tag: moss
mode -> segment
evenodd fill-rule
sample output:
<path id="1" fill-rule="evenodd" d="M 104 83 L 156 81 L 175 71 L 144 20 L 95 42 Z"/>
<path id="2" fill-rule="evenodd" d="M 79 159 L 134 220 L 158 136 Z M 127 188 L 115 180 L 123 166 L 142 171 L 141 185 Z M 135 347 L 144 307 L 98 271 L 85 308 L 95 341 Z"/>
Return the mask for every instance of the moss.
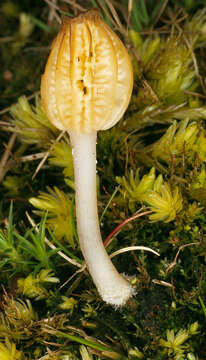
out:
<path id="1" fill-rule="evenodd" d="M 101 214 L 101 229 L 104 239 L 109 238 L 107 250 L 110 254 L 123 248 L 140 245 L 152 248 L 160 253 L 160 258 L 148 252 L 129 251 L 118 255 L 113 260 L 118 270 L 130 276 L 136 293 L 123 309 L 115 309 L 102 302 L 85 268 L 78 243 L 73 202 L 74 188 L 71 149 L 67 135 L 63 134 L 61 140 L 56 140 L 60 133 L 50 125 L 38 97 L 34 92 L 39 91 L 40 78 L 51 41 L 59 27 L 58 20 L 62 10 L 74 16 L 77 8 L 62 2 L 63 7 L 55 12 L 47 3 L 27 1 L 21 1 L 18 5 L 10 0 L 1 5 L 0 23 L 1 31 L 0 47 L 2 51 L 0 77 L 2 115 L 1 124 L 0 172 L 1 176 L 0 231 L 0 280 L 3 285 L 0 296 L 0 352 L 2 359 L 46 359 L 69 359 L 98 360 L 102 359 L 201 360 L 205 359 L 206 253 L 206 226 L 205 121 L 206 117 L 205 100 L 205 36 L 206 12 L 201 1 L 169 1 L 165 9 L 162 2 L 141 1 L 131 9 L 128 38 L 123 30 L 127 28 L 127 2 L 122 1 L 116 9 L 122 25 L 120 32 L 122 39 L 129 47 L 135 72 L 135 82 L 131 103 L 121 122 L 111 130 L 99 133 L 98 146 L 98 190 L 99 210 Z M 78 1 L 78 7 L 97 6 L 97 1 Z M 106 12 L 102 11 L 102 15 L 111 26 L 110 8 L 105 6 Z M 138 218 L 136 214 L 153 211 Z M 9 142 L 12 134 L 16 134 L 13 143 Z M 36 174 L 36 167 L 43 158 L 40 168 Z M 114 30 L 120 30 L 117 23 Z"/>

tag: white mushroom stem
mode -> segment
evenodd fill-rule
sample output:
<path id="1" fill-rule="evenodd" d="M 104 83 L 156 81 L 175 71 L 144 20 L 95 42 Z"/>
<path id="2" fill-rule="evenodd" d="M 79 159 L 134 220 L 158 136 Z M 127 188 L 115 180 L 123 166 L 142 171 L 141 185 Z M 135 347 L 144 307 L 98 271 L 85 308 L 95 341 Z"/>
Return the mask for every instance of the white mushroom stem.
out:
<path id="1" fill-rule="evenodd" d="M 125 304 L 128 299 L 132 296 L 133 290 L 128 280 L 120 275 L 112 263 L 103 245 L 99 225 L 97 206 L 96 177 L 96 130 L 88 134 L 86 133 L 81 133 L 69 132 L 73 150 L 74 171 L 75 181 L 75 194 L 76 210 L 77 228 L 80 244 L 88 269 L 97 288 L 99 293 L 105 302 L 112 305 L 121 306 Z"/>

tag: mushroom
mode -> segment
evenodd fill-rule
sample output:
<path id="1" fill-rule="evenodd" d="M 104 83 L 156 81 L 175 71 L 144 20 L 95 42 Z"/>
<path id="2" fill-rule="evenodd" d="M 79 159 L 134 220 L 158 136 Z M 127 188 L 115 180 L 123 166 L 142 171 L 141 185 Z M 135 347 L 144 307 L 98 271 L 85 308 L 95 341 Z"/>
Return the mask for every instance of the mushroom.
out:
<path id="1" fill-rule="evenodd" d="M 133 84 L 133 72 L 129 56 L 123 44 L 116 34 L 111 30 L 101 18 L 98 10 L 93 9 L 79 15 L 72 19 L 64 19 L 62 28 L 54 40 L 41 83 L 41 99 L 49 120 L 58 128 L 69 133 L 73 150 L 76 214 L 77 228 L 81 249 L 91 276 L 103 300 L 110 305 L 123 306 L 132 295 L 133 291 L 131 284 L 124 275 L 120 275 L 112 263 L 103 245 L 99 225 L 97 206 L 96 183 L 96 151 L 97 131 L 109 129 L 119 121 L 127 107 L 131 96 Z"/>

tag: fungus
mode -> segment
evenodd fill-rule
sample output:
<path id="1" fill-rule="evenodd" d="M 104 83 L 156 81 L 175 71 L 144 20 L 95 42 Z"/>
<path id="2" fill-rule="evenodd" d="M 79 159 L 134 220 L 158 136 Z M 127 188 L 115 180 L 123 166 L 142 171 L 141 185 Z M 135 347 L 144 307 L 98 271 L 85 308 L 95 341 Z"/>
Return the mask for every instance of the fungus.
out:
<path id="1" fill-rule="evenodd" d="M 62 28 L 53 42 L 52 47 L 41 83 L 41 96 L 44 108 L 50 121 L 58 128 L 69 133 L 73 151 L 77 229 L 81 248 L 89 271 L 102 299 L 110 305 L 123 306 L 132 295 L 134 290 L 125 276 L 120 275 L 112 263 L 103 245 L 100 232 L 97 207 L 96 182 L 96 145 L 97 131 L 109 129 L 119 121 L 128 106 L 133 86 L 133 73 L 129 56 L 124 46 L 119 38 L 105 23 L 101 18 L 98 10 L 92 9 L 73 18 L 64 20 Z"/>

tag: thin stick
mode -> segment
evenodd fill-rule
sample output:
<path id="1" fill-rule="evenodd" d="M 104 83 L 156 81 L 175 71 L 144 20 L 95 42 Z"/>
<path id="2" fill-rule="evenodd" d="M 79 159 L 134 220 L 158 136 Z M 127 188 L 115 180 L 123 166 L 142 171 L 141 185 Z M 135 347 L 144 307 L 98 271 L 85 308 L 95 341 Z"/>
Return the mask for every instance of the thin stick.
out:
<path id="1" fill-rule="evenodd" d="M 0 182 L 2 181 L 5 175 L 5 171 L 6 165 L 10 155 L 11 155 L 11 151 L 16 139 L 16 134 L 12 134 L 12 135 L 9 140 L 8 145 L 7 144 L 6 149 L 1 159 L 0 164 Z"/>
<path id="2" fill-rule="evenodd" d="M 42 153 L 38 153 L 29 155 L 23 156 L 19 158 L 18 158 L 17 162 L 21 162 L 21 163 L 25 162 L 32 161 L 36 160 L 41 159 L 45 156 L 46 152 L 40 152 Z"/>
<path id="3" fill-rule="evenodd" d="M 33 154 L 20 157 L 21 158 L 14 158 L 16 159 L 10 158 L 8 161 L 5 165 L 4 169 L 0 173 L 0 182 L 3 181 L 4 178 L 7 172 L 12 168 L 13 168 L 19 164 L 17 163 L 22 163 L 30 161 L 34 161 L 43 158 L 45 156 L 45 152 L 43 152 L 41 153 Z"/>
<path id="4" fill-rule="evenodd" d="M 195 96 L 201 98 L 206 99 L 206 95 L 205 95 L 192 91 L 185 90 L 184 93 L 187 94 Z"/>
<path id="5" fill-rule="evenodd" d="M 62 131 L 59 135 L 55 140 L 51 147 L 50 148 L 45 154 L 42 160 L 37 167 L 32 177 L 32 181 L 33 180 L 43 165 L 47 159 L 49 155 L 55 146 L 58 141 L 62 138 L 65 133 L 65 131 Z"/>
<path id="6" fill-rule="evenodd" d="M 180 251 L 186 247 L 194 245 L 200 245 L 197 243 L 193 243 L 195 242 L 191 243 L 180 246 L 175 257 L 173 262 L 169 264 L 169 265 L 166 271 L 168 272 L 172 270 L 171 269 L 177 264 L 177 259 L 179 255 Z"/>
<path id="7" fill-rule="evenodd" d="M 151 95 L 155 102 L 159 102 L 160 101 L 157 95 L 154 91 L 151 86 L 148 82 L 144 77 L 142 74 L 141 79 L 142 83 L 144 87 L 148 89 Z M 130 49 L 138 63 L 139 67 L 140 65 L 140 70 L 142 73 L 143 75 L 144 66 L 140 56 L 139 55 L 136 49 L 132 46 L 130 46 Z"/>
<path id="8" fill-rule="evenodd" d="M 155 284 L 161 285 L 172 288 L 173 290 L 173 285 L 172 284 L 161 280 L 154 279 L 151 281 Z"/>
<path id="9" fill-rule="evenodd" d="M 70 282 L 78 273 L 83 272 L 86 268 L 86 263 L 84 263 L 80 269 L 76 271 L 73 275 L 69 276 L 71 277 L 65 281 L 59 288 L 59 290 L 60 290 Z"/>
<path id="10" fill-rule="evenodd" d="M 11 107 L 10 105 L 9 107 L 7 107 L 0 111 L 0 115 L 1 115 L 10 111 Z M 35 92 L 26 98 L 29 100 L 30 100 L 36 96 L 38 93 L 39 95 L 39 91 L 35 91 Z M 9 123 L 8 125 L 10 125 Z"/>
<path id="11" fill-rule="evenodd" d="M 127 31 L 127 35 L 128 33 L 128 32 L 130 25 L 130 21 L 132 12 L 133 4 L 133 0 L 129 0 L 128 3 L 128 9 L 127 13 L 128 11 L 127 24 L 127 29 L 126 27 Z"/>

